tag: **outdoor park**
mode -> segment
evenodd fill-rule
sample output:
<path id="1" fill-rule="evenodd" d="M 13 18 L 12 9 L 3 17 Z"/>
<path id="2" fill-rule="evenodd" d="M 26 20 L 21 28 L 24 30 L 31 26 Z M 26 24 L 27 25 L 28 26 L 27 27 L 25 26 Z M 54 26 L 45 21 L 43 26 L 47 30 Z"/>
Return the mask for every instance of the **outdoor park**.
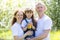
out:
<path id="1" fill-rule="evenodd" d="M 34 4 L 35 6 L 35 2 L 37 2 L 42 1 L 40 0 L 0 0 L 0 40 L 13 40 L 12 33 L 10 29 L 11 25 L 11 21 L 15 10 L 20 9 L 18 8 L 22 8 L 23 11 L 25 7 L 33 7 L 33 10 L 35 8 Z M 60 0 L 42 0 L 43 1 L 46 5 L 47 7 L 47 11 L 44 13 L 46 14 L 52 19 L 53 23 L 52 29 L 50 33 L 50 40 L 60 40 Z M 37 18 L 37 16 L 36 12 L 35 15 L 36 17 L 34 18 Z"/>

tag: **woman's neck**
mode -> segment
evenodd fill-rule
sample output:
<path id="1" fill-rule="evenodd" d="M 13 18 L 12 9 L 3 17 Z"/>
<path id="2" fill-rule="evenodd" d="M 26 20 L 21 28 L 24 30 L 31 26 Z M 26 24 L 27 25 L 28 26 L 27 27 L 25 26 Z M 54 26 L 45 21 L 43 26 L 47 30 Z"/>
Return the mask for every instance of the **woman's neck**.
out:
<path id="1" fill-rule="evenodd" d="M 21 24 L 21 21 L 19 20 L 17 20 L 17 23 Z"/>

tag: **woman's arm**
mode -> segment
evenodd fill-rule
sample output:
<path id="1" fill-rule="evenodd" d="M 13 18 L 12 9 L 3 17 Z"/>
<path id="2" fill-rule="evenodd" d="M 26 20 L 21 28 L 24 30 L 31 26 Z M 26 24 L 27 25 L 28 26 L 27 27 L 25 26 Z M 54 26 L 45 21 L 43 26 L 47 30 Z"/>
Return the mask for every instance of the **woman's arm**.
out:
<path id="1" fill-rule="evenodd" d="M 23 31 L 26 31 L 27 29 L 27 27 L 25 27 L 23 28 L 22 26 Z"/>
<path id="2" fill-rule="evenodd" d="M 21 36 L 22 37 L 14 36 L 14 40 L 24 40 L 25 36 L 26 37 L 26 33 L 25 35 Z"/>
<path id="3" fill-rule="evenodd" d="M 14 36 L 14 40 L 19 40 L 18 37 L 19 36 Z"/>
<path id="4" fill-rule="evenodd" d="M 19 37 L 18 36 L 14 36 L 14 40 L 24 40 L 24 38 L 28 35 L 32 35 L 33 32 L 31 31 L 26 32 L 23 36 Z"/>

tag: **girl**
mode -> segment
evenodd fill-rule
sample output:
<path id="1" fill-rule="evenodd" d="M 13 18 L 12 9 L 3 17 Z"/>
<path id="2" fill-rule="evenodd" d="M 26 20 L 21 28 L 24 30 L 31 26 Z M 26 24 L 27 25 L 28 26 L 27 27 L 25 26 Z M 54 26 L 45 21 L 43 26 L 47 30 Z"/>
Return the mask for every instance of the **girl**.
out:
<path id="1" fill-rule="evenodd" d="M 15 40 L 24 40 L 24 39 L 27 35 L 31 35 L 32 33 L 33 32 L 29 31 L 24 34 L 24 33 L 21 27 L 21 23 L 23 18 L 23 12 L 22 11 L 18 11 L 18 10 L 14 13 L 14 17 L 12 21 L 12 25 L 11 29 L 14 39 Z"/>
<path id="2" fill-rule="evenodd" d="M 33 34 L 24 38 L 27 40 L 30 38 L 35 37 L 36 24 L 36 21 L 34 20 L 33 11 L 31 9 L 27 9 L 26 8 L 25 13 L 23 20 L 24 19 L 22 22 L 22 29 L 24 30 L 24 34 L 25 33 L 30 30 L 33 31 Z"/>

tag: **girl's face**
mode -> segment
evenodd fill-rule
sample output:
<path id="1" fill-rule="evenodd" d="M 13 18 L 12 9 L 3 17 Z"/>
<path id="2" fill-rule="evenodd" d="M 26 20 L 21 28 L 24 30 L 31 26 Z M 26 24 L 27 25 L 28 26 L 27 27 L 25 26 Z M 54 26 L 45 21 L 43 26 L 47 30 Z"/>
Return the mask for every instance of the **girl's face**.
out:
<path id="1" fill-rule="evenodd" d="M 23 19 L 23 13 L 24 12 L 20 11 L 16 14 L 15 18 L 20 21 L 21 20 Z"/>
<path id="2" fill-rule="evenodd" d="M 45 5 L 39 4 L 37 5 L 36 6 L 36 11 L 39 13 L 43 13 L 45 9 L 44 6 Z"/>
<path id="3" fill-rule="evenodd" d="M 26 15 L 29 20 L 31 18 L 33 14 L 32 12 L 28 12 L 28 14 L 26 11 Z"/>

